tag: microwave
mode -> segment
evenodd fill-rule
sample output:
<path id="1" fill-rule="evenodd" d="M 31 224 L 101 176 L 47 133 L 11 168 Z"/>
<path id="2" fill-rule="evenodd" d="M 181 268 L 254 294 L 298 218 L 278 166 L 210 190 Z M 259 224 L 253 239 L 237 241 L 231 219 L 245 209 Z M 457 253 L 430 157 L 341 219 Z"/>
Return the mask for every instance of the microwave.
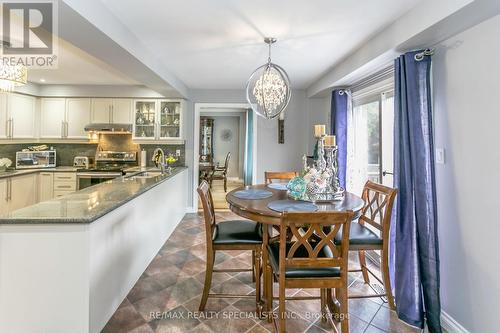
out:
<path id="1" fill-rule="evenodd" d="M 56 167 L 56 150 L 51 150 L 49 151 L 26 151 L 16 152 L 16 169 L 24 169 L 47 168 Z"/>

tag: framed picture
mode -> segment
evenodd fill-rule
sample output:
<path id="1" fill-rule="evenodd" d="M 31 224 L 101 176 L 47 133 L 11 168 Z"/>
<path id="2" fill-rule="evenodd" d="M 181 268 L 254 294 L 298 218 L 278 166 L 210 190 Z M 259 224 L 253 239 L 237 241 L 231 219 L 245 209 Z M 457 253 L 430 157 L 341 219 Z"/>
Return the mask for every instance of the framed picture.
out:
<path id="1" fill-rule="evenodd" d="M 285 139 L 284 126 L 284 119 L 278 119 L 278 143 L 280 144 L 284 144 Z"/>

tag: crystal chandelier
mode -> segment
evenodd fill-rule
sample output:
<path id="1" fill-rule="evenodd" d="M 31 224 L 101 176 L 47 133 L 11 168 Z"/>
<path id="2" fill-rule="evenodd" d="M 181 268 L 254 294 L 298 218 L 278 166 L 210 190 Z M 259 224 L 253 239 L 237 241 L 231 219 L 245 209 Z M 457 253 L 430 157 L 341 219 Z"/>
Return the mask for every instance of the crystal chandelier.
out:
<path id="1" fill-rule="evenodd" d="M 287 74 L 283 68 L 271 62 L 271 45 L 277 41 L 276 39 L 267 37 L 263 41 L 269 45 L 269 53 L 268 62 L 255 70 L 250 77 L 247 83 L 246 90 L 247 100 L 255 112 L 259 115 L 268 119 L 272 119 L 278 116 L 287 106 L 291 97 L 290 82 Z"/>
<path id="2" fill-rule="evenodd" d="M 5 63 L 3 60 L 0 64 L 0 91 L 5 91 L 10 92 L 16 87 L 25 85 L 27 82 L 27 70 L 26 66 L 22 65 L 12 65 Z M 0 40 L 0 48 L 10 47 L 10 43 L 6 41 Z"/>
<path id="3" fill-rule="evenodd" d="M 22 65 L 16 65 L 12 66 L 7 64 L 0 64 L 0 91 L 12 91 L 16 87 L 25 85 L 27 82 L 27 68 Z"/>

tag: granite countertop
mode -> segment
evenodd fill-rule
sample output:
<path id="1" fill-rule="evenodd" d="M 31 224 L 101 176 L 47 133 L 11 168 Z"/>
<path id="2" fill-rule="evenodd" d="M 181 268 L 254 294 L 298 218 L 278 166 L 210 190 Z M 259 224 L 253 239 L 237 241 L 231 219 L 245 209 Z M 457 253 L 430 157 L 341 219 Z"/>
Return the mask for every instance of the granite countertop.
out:
<path id="1" fill-rule="evenodd" d="M 4 172 L 0 172 L 0 179 L 5 178 L 23 175 L 42 172 L 76 172 L 78 168 L 71 166 L 61 166 L 53 168 L 29 169 L 17 169 L 9 171 Z"/>
<path id="2" fill-rule="evenodd" d="M 0 216 L 0 224 L 6 225 L 19 224 L 51 224 L 90 223 L 161 183 L 167 180 L 186 169 L 186 167 L 174 167 L 171 172 L 150 178 L 136 177 L 140 172 L 147 171 L 153 171 L 153 168 L 146 168 L 140 169 L 136 172 L 126 176 L 117 178 L 67 195 L 57 199 L 41 202 L 37 204 L 14 211 L 4 215 Z"/>

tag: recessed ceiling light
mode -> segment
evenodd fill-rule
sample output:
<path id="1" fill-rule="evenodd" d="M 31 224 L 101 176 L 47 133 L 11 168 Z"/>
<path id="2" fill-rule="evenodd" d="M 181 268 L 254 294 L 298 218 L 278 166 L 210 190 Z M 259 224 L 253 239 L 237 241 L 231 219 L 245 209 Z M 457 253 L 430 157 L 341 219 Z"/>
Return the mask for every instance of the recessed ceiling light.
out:
<path id="1" fill-rule="evenodd" d="M 46 81 L 43 77 L 42 79 L 41 77 L 40 82 L 46 82 Z"/>

